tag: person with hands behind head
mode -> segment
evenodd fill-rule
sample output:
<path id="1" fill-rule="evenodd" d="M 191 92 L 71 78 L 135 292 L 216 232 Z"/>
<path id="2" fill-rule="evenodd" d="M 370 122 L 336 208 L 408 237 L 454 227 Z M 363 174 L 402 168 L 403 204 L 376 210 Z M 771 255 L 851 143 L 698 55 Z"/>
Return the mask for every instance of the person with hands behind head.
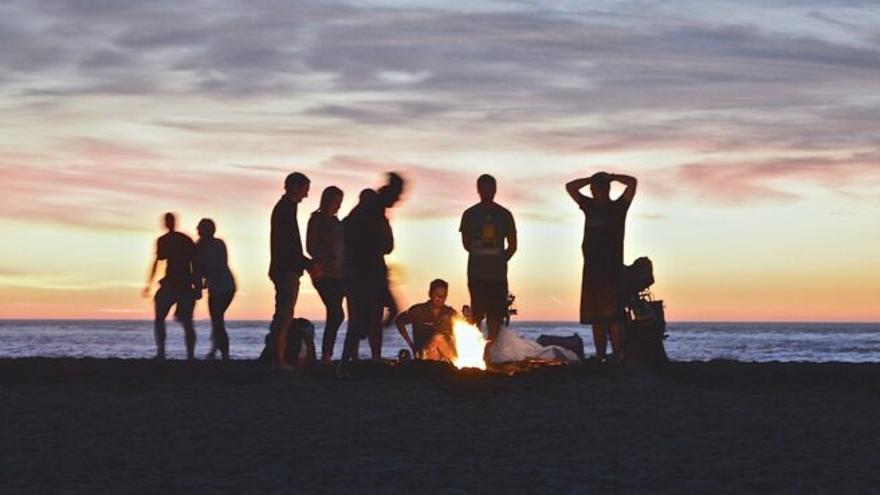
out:
<path id="1" fill-rule="evenodd" d="M 566 184 L 566 191 L 584 213 L 585 219 L 582 251 L 584 259 L 580 313 L 580 323 L 591 325 L 597 356 L 600 360 L 606 360 L 607 340 L 611 341 L 612 353 L 615 359 L 619 359 L 622 348 L 622 334 L 624 319 L 624 309 L 619 292 L 620 279 L 624 265 L 623 257 L 626 214 L 635 196 L 637 180 L 632 176 L 599 172 L 589 177 L 573 180 Z M 610 195 L 612 182 L 619 182 L 625 186 L 624 192 L 616 199 L 611 199 Z M 590 186 L 591 196 L 581 194 L 581 189 Z"/>

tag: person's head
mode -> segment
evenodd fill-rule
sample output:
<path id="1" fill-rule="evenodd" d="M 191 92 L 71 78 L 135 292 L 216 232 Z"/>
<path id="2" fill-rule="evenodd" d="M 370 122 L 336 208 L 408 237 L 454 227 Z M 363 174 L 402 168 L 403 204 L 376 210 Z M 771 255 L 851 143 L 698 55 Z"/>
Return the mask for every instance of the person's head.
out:
<path id="1" fill-rule="evenodd" d="M 477 190 L 482 202 L 489 202 L 493 201 L 497 190 L 497 183 L 495 178 L 488 174 L 482 174 L 477 180 Z"/>
<path id="2" fill-rule="evenodd" d="M 303 173 L 295 172 L 290 174 L 286 177 L 284 185 L 286 193 L 294 203 L 298 203 L 308 196 L 310 181 Z"/>
<path id="3" fill-rule="evenodd" d="M 173 212 L 166 212 L 163 217 L 163 222 L 166 229 L 171 232 L 175 231 L 176 225 L 176 218 Z"/>
<path id="4" fill-rule="evenodd" d="M 433 307 L 438 308 L 442 307 L 445 303 L 448 295 L 448 283 L 441 279 L 435 279 L 430 283 L 429 290 L 429 295 L 430 301 Z"/>
<path id="5" fill-rule="evenodd" d="M 378 192 L 381 204 L 387 208 L 391 208 L 400 198 L 403 192 L 404 182 L 403 178 L 398 174 L 394 172 L 388 172 L 388 183 L 380 188 Z"/>
<path id="6" fill-rule="evenodd" d="M 199 221 L 197 227 L 197 231 L 200 238 L 205 239 L 209 239 L 213 238 L 216 232 L 216 225 L 214 221 L 208 218 L 204 218 Z"/>
<path id="7" fill-rule="evenodd" d="M 377 192 L 371 188 L 367 188 L 362 190 L 359 194 L 359 202 L 365 203 L 371 200 L 377 196 Z"/>
<path id="8" fill-rule="evenodd" d="M 462 308 L 462 315 L 466 318 L 470 318 L 472 313 L 470 305 L 463 305 Z"/>
<path id="9" fill-rule="evenodd" d="M 605 172 L 599 172 L 591 176 L 590 187 L 593 198 L 599 200 L 605 200 L 609 199 L 610 193 L 610 180 L 609 175 Z"/>
<path id="10" fill-rule="evenodd" d="M 344 195 L 342 190 L 335 186 L 327 186 L 322 193 L 320 203 L 320 211 L 328 215 L 335 215 L 340 209 Z"/>

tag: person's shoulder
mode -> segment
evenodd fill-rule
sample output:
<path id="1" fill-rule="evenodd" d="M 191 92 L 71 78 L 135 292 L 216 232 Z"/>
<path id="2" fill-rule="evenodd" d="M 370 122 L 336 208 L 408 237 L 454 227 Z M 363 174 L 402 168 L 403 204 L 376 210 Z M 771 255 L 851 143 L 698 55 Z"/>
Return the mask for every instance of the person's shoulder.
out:
<path id="1" fill-rule="evenodd" d="M 273 208 L 273 215 L 291 210 L 293 205 L 291 201 L 286 200 L 286 196 L 283 196 L 278 199 Z"/>
<path id="2" fill-rule="evenodd" d="M 458 316 L 458 311 L 450 306 L 446 305 L 444 305 L 443 309 L 443 313 L 450 317 L 454 317 Z"/>
<path id="3" fill-rule="evenodd" d="M 500 212 L 505 215 L 510 216 L 512 217 L 512 213 L 510 210 L 503 206 L 497 203 L 493 203 L 493 204 L 492 208 Z"/>
<path id="4" fill-rule="evenodd" d="M 177 231 L 172 234 L 176 234 L 175 237 L 178 242 L 189 245 L 194 245 L 194 242 L 190 236 L 182 232 Z"/>
<path id="5" fill-rule="evenodd" d="M 411 319 L 421 319 L 426 312 L 427 309 L 430 309 L 430 302 L 423 302 L 412 305 L 407 311 Z"/>
<path id="6" fill-rule="evenodd" d="M 482 206 L 482 204 L 478 202 L 465 210 L 462 215 L 463 219 L 471 217 L 480 213 Z"/>

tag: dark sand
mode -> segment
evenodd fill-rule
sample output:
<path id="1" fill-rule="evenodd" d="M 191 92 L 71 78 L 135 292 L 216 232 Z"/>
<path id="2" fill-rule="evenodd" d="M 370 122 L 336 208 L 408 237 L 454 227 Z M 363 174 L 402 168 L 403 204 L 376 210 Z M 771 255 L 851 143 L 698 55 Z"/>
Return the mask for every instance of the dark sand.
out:
<path id="1" fill-rule="evenodd" d="M 22 359 L 0 361 L 0 492 L 5 493 L 264 493 L 268 492 L 415 493 L 470 493 L 507 491 L 513 493 L 880 493 L 880 365 L 804 364 L 678 363 L 658 374 L 602 369 L 593 365 L 532 371 L 518 375 L 455 373 L 438 367 L 361 367 L 349 381 L 339 381 L 320 374 L 297 376 L 258 368 L 250 363 Z"/>

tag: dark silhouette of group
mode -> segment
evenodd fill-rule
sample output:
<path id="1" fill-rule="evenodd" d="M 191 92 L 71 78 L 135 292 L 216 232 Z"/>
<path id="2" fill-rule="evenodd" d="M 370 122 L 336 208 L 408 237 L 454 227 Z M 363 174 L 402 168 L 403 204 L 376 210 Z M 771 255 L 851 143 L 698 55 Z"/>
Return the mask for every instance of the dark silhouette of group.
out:
<path id="1" fill-rule="evenodd" d="M 383 329 L 393 322 L 413 353 L 421 358 L 448 361 L 455 355 L 451 321 L 459 314 L 445 304 L 450 284 L 439 278 L 430 283 L 427 300 L 399 314 L 391 290 L 385 256 L 392 252 L 396 241 L 386 212 L 400 200 L 406 182 L 398 173 L 389 172 L 382 188 L 361 190 L 357 204 L 342 221 L 337 216 L 345 196 L 341 189 L 331 185 L 322 190 L 319 208 L 309 216 L 304 250 L 298 222 L 298 206 L 309 194 L 311 181 L 304 174 L 296 172 L 285 177 L 284 191 L 271 212 L 269 277 L 275 288 L 275 306 L 267 340 L 268 355 L 276 368 L 286 370 L 296 367 L 289 361 L 288 342 L 300 342 L 304 326 L 294 324 L 301 277 L 307 272 L 326 309 L 320 361 L 331 364 L 338 331 L 346 317 L 342 300 L 346 300 L 348 324 L 338 371 L 345 376 L 347 363 L 358 358 L 359 342 L 367 339 L 373 360 L 381 360 Z M 585 214 L 580 322 L 591 325 L 598 358 L 605 360 L 608 340 L 614 357 L 620 356 L 624 308 L 619 286 L 623 269 L 623 246 L 626 214 L 637 190 L 635 177 L 601 172 L 567 183 L 565 189 Z M 155 297 L 155 336 L 158 359 L 165 358 L 165 320 L 173 305 L 176 319 L 183 325 L 188 359 L 194 359 L 196 337 L 192 312 L 205 287 L 208 291 L 208 306 L 212 324 L 212 347 L 208 359 L 219 351 L 223 359 L 229 359 L 229 341 L 223 317 L 237 289 L 228 264 L 225 243 L 214 236 L 217 228 L 211 219 L 200 220 L 197 243 L 176 230 L 175 217 L 170 212 L 163 217 L 167 232 L 157 240 L 155 257 L 144 293 L 148 294 L 160 260 L 168 262 Z M 467 277 L 470 300 L 464 317 L 473 324 L 485 320 L 490 344 L 498 335 L 503 324 L 509 324 L 509 308 L 514 300 L 508 288 L 508 263 L 517 251 L 517 230 L 512 212 L 495 202 L 497 179 L 484 173 L 476 181 L 479 202 L 463 212 L 459 228 L 463 248 L 468 252 Z M 612 181 L 624 184 L 625 192 L 617 200 L 610 197 Z M 407 333 L 406 326 L 413 326 L 413 338 Z M 589 197 L 580 191 L 589 185 Z"/>
<path id="2" fill-rule="evenodd" d="M 160 286 L 154 297 L 154 334 L 157 351 L 156 359 L 165 359 L 166 326 L 165 321 L 173 305 L 175 309 L 175 319 L 181 323 L 184 329 L 187 358 L 194 359 L 196 336 L 193 319 L 193 312 L 197 300 L 201 298 L 205 287 L 208 292 L 208 305 L 212 328 L 212 347 L 206 358 L 214 359 L 218 349 L 223 359 L 229 359 L 229 340 L 225 325 L 224 315 L 232 301 L 236 290 L 235 280 L 229 268 L 227 251 L 224 241 L 215 237 L 216 225 L 211 219 L 202 219 L 196 227 L 200 238 L 194 243 L 190 237 L 176 230 L 176 219 L 173 213 L 165 213 L 164 218 L 165 234 L 158 238 L 154 257 L 143 294 L 148 297 L 160 261 L 166 261 L 165 274 L 159 282 Z"/>

